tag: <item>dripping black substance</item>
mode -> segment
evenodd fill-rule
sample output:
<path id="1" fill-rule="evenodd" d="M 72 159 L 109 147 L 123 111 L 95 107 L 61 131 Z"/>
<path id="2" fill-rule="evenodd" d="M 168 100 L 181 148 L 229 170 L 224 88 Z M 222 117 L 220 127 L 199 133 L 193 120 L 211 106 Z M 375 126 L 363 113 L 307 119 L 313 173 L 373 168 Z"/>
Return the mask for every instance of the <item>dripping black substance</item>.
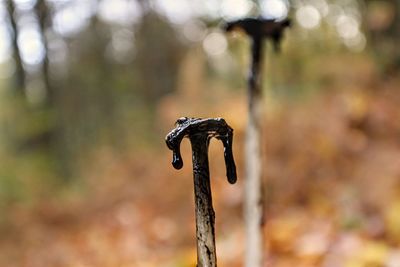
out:
<path id="1" fill-rule="evenodd" d="M 183 160 L 180 151 L 180 145 L 183 138 L 195 135 L 206 135 L 209 141 L 213 136 L 222 142 L 224 147 L 224 156 L 226 167 L 226 172 L 228 180 L 232 185 L 237 181 L 236 167 L 233 156 L 232 148 L 233 138 L 233 129 L 227 125 L 224 119 L 220 118 L 214 119 L 203 119 L 182 117 L 176 121 L 176 128 L 169 133 L 166 137 L 166 143 L 169 149 L 171 149 L 173 153 L 173 157 L 172 164 L 175 169 L 181 169 L 183 166 Z"/>

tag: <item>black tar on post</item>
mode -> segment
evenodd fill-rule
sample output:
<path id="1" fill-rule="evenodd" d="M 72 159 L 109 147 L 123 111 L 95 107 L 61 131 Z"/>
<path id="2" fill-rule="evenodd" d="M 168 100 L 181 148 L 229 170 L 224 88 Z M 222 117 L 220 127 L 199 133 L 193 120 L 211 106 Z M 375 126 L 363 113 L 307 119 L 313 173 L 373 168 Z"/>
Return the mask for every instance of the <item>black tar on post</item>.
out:
<path id="1" fill-rule="evenodd" d="M 183 166 L 183 162 L 180 151 L 180 143 L 185 136 L 193 142 L 194 136 L 198 135 L 205 136 L 208 143 L 211 136 L 218 139 L 223 143 L 224 149 L 224 156 L 226 167 L 228 181 L 233 184 L 237 179 L 236 168 L 233 156 L 232 148 L 233 138 L 233 129 L 228 125 L 224 119 L 220 118 L 210 118 L 206 119 L 182 117 L 175 124 L 176 128 L 171 131 L 166 137 L 166 143 L 169 149 L 173 151 L 173 159 L 172 164 L 175 169 L 181 169 Z"/>
<path id="2" fill-rule="evenodd" d="M 236 30 L 242 30 L 253 39 L 257 39 L 260 40 L 266 38 L 270 38 L 274 43 L 275 48 L 279 49 L 279 44 L 282 37 L 283 32 L 285 28 L 290 26 L 291 23 L 289 19 L 282 20 L 280 21 L 272 19 L 258 18 L 246 18 L 237 20 L 229 22 L 224 25 L 224 29 L 228 32 Z"/>

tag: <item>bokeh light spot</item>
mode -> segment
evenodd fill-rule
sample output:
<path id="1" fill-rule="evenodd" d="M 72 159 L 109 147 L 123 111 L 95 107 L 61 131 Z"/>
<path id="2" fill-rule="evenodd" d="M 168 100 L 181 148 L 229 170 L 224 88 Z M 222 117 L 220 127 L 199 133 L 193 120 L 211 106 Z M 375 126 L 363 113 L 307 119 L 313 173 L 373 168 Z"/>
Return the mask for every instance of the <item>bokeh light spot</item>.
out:
<path id="1" fill-rule="evenodd" d="M 355 52 L 360 52 L 364 50 L 366 46 L 367 42 L 366 37 L 361 32 L 357 32 L 359 33 L 353 37 L 345 39 L 344 42 L 345 45 L 351 50 Z"/>
<path id="2" fill-rule="evenodd" d="M 343 15 L 339 17 L 337 21 L 336 26 L 337 31 L 341 37 L 347 39 L 356 37 L 359 33 L 359 25 L 358 21 L 354 18 L 349 16 Z"/>
<path id="3" fill-rule="evenodd" d="M 45 54 L 45 50 L 41 38 L 41 36 L 37 29 L 33 27 L 25 27 L 20 30 L 18 37 L 18 45 L 20 49 L 23 61 L 30 65 L 35 65 L 40 63 L 43 59 Z"/>
<path id="4" fill-rule="evenodd" d="M 14 2 L 15 2 L 18 9 L 24 10 L 28 10 L 33 8 L 37 0 L 14 0 Z"/>
<path id="5" fill-rule="evenodd" d="M 267 18 L 278 19 L 283 19 L 287 17 L 288 11 L 288 5 L 286 1 L 282 0 L 264 0 L 263 2 L 262 0 L 260 7 L 261 7 L 262 15 Z"/>
<path id="6" fill-rule="evenodd" d="M 8 32 L 8 28 L 4 21 L 1 21 L 0 25 L 0 63 L 2 63 L 9 60 L 11 56 L 11 50 L 10 37 Z"/>
<path id="7" fill-rule="evenodd" d="M 247 15 L 250 11 L 253 6 L 253 5 L 250 1 L 246 0 L 223 0 L 221 6 L 221 16 L 226 19 L 234 19 L 243 17 Z"/>
<path id="8" fill-rule="evenodd" d="M 303 27 L 307 29 L 311 29 L 315 28 L 319 26 L 321 20 L 321 16 L 319 12 L 315 7 L 310 5 L 306 5 L 298 9 L 296 13 L 296 18 L 299 24 Z"/>
<path id="9" fill-rule="evenodd" d="M 205 52 L 210 56 L 219 56 L 225 53 L 227 49 L 227 41 L 223 33 L 217 32 L 213 32 L 209 34 L 208 34 L 204 40 L 203 43 L 203 47 Z"/>
<path id="10" fill-rule="evenodd" d="M 61 10 L 56 13 L 53 19 L 54 30 L 58 33 L 65 36 L 69 36 L 74 34 L 80 31 L 88 22 L 86 18 L 89 14 L 83 14 L 86 13 L 90 13 L 87 11 L 83 11 L 82 9 L 78 10 L 77 7 L 71 6 L 72 7 L 67 7 Z"/>
<path id="11" fill-rule="evenodd" d="M 142 14 L 141 8 L 137 1 L 121 0 L 104 0 L 99 3 L 98 12 L 101 18 L 107 22 L 111 22 L 118 23 L 124 25 L 129 25 L 138 21 Z M 174 2 L 176 1 L 171 1 Z"/>
<path id="12" fill-rule="evenodd" d="M 173 23 L 177 23 L 177 24 L 186 22 L 188 20 L 192 17 L 193 13 L 192 5 L 186 0 L 176 0 L 172 1 L 168 0 L 157 0 L 155 3 L 158 11 L 163 14 Z"/>
<path id="13" fill-rule="evenodd" d="M 183 34 L 186 39 L 192 42 L 197 42 L 203 40 L 205 36 L 207 31 L 206 26 L 204 23 L 198 20 L 192 20 L 185 24 L 183 28 Z"/>

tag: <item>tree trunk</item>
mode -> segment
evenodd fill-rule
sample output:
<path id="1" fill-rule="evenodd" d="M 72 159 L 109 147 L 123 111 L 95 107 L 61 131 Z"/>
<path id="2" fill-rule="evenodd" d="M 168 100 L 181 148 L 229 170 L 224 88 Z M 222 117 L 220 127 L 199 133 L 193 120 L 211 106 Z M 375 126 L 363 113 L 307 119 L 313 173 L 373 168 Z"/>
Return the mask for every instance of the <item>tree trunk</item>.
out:
<path id="1" fill-rule="evenodd" d="M 13 31 L 11 41 L 12 41 L 13 55 L 16 68 L 15 75 L 14 84 L 14 88 L 19 94 L 24 95 L 25 93 L 25 70 L 24 70 L 20 51 L 17 40 L 18 40 L 18 28 L 17 23 L 15 17 L 15 5 L 13 1 L 14 0 L 7 0 L 6 4 L 12 30 Z"/>
<path id="2" fill-rule="evenodd" d="M 49 18 L 50 14 L 49 9 L 45 1 L 46 0 L 37 0 L 35 7 L 35 11 L 38 18 L 39 29 L 42 37 L 42 41 L 44 48 L 45 52 L 42 64 L 42 75 L 46 93 L 46 104 L 49 106 L 53 106 L 55 101 L 54 96 L 54 91 L 51 85 L 50 71 L 50 67 L 48 47 L 48 43 L 46 35 L 46 31 L 49 27 L 48 22 L 49 24 Z"/>

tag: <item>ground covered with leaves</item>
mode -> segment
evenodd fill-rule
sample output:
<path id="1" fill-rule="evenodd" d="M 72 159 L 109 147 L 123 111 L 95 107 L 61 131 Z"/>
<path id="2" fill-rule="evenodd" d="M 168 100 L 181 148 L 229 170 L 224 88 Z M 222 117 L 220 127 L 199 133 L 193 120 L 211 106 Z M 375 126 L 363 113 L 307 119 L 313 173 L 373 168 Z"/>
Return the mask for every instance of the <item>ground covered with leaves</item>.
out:
<path id="1" fill-rule="evenodd" d="M 393 78 L 370 83 L 362 88 L 351 85 L 347 88 L 329 89 L 300 101 L 284 102 L 266 100 L 264 128 L 264 160 L 266 203 L 265 239 L 266 247 L 266 266 L 283 267 L 321 266 L 325 267 L 400 266 L 400 111 L 398 107 L 400 100 L 399 81 Z M 86 180 L 85 189 L 41 201 L 31 206 L 14 204 L 8 207 L 6 220 L 2 223 L 0 245 L 0 266 L 43 267 L 112 267 L 195 266 L 196 259 L 193 191 L 189 144 L 184 140 L 182 153 L 185 163 L 183 170 L 175 171 L 170 164 L 171 154 L 162 142 L 164 136 L 160 136 L 159 147 L 121 155 L 108 148 L 100 148 L 93 156 L 92 164 L 82 169 Z M 239 182 L 233 186 L 226 182 L 222 151 L 219 143 L 212 142 L 210 148 L 210 160 L 214 206 L 216 211 L 217 255 L 220 266 L 243 266 L 244 232 L 242 213 L 244 168 L 242 155 L 246 121 L 245 93 L 240 91 L 212 110 L 213 114 L 222 114 L 235 130 L 234 152 L 238 166 Z M 183 99 L 173 96 L 164 100 L 159 107 L 160 127 L 165 133 L 170 129 L 179 111 L 175 105 Z"/>

